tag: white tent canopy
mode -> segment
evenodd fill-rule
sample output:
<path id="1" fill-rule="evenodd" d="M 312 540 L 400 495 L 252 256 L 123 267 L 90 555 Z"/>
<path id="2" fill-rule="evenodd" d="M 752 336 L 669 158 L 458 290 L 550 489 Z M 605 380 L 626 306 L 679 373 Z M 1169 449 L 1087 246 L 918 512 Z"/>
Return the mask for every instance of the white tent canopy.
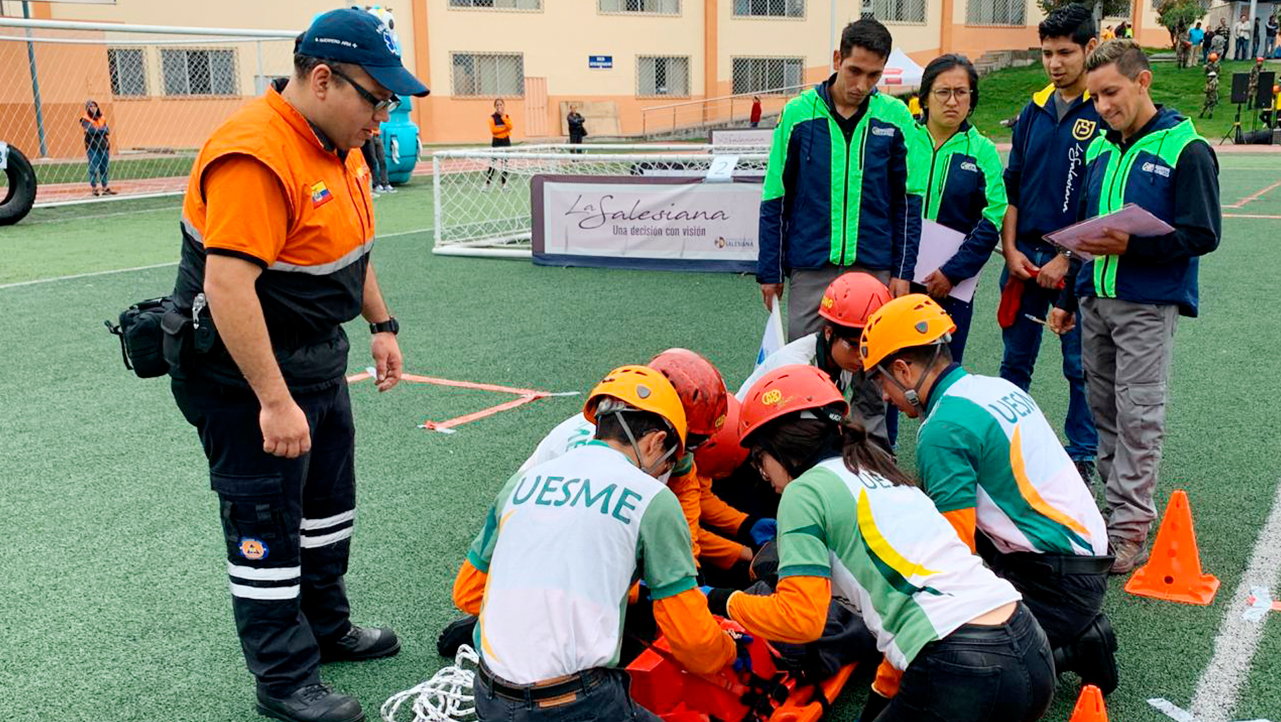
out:
<path id="1" fill-rule="evenodd" d="M 883 90 L 896 95 L 899 89 L 915 88 L 920 85 L 924 69 L 899 48 L 894 48 L 886 63 L 884 74 L 879 84 Z"/>

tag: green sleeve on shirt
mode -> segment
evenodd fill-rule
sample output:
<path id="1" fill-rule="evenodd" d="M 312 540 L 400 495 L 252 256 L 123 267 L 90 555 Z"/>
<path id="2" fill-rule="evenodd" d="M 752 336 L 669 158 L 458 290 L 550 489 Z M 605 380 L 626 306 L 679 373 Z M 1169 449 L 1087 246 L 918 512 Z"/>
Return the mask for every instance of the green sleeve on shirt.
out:
<path id="1" fill-rule="evenodd" d="M 650 590 L 651 598 L 657 600 L 677 595 L 696 587 L 696 570 L 692 554 L 692 544 L 688 523 L 676 497 L 669 489 L 663 488 L 647 506 L 640 523 L 637 552 L 639 561 L 643 566 L 643 577 Z"/>
<path id="2" fill-rule="evenodd" d="M 985 179 L 985 186 L 986 204 L 983 211 L 983 216 L 999 231 L 1002 227 L 1003 220 L 1008 206 L 1006 189 L 1004 184 L 1002 163 L 994 145 L 989 141 L 980 147 L 977 160 Z"/>
<path id="3" fill-rule="evenodd" d="M 782 495 L 778 509 L 779 576 L 813 576 L 831 578 L 831 563 L 827 537 L 825 503 L 821 489 L 814 482 L 815 476 L 828 473 L 820 469 L 813 469 L 789 484 Z"/>
<path id="4" fill-rule="evenodd" d="M 494 504 L 487 512 L 484 525 L 481 531 L 475 538 L 467 554 L 467 559 L 479 572 L 488 573 L 489 566 L 498 537 L 500 512 L 518 482 L 523 477 L 523 473 L 517 473 L 506 482 L 498 494 Z"/>
<path id="5" fill-rule="evenodd" d="M 930 420 L 921 427 L 917 445 L 917 462 L 923 490 L 933 501 L 940 513 L 975 507 L 977 502 L 978 471 L 983 447 L 981 439 L 966 427 L 948 420 L 935 418 Z"/>

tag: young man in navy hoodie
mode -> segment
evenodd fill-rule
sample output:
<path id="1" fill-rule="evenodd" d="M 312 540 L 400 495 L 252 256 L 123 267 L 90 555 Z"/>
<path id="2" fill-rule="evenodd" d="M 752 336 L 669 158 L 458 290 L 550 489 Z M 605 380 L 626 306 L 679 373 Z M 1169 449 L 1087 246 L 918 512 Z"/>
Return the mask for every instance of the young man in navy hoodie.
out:
<path id="1" fill-rule="evenodd" d="M 1056 334 L 1072 330 L 1079 298 L 1089 399 L 1099 433 L 1099 470 L 1107 488 L 1109 545 L 1116 558 L 1112 573 L 1127 573 L 1147 558 L 1145 544 L 1156 515 L 1153 499 L 1164 435 L 1165 405 L 1175 326 L 1179 315 L 1194 317 L 1198 314 L 1198 258 L 1216 249 L 1221 237 L 1221 216 L 1217 161 L 1211 148 L 1189 120 L 1171 108 L 1154 105 L 1150 95 L 1152 75 L 1147 57 L 1136 42 L 1118 40 L 1103 45 L 1087 59 L 1088 86 L 1100 115 L 1111 130 L 1093 142 L 1087 151 L 1080 219 L 1108 214 L 1131 202 L 1162 219 L 1176 230 L 1162 237 L 1133 237 L 1113 229 L 1079 247 L 1093 256 L 1070 280 L 1049 320 Z"/>
<path id="2" fill-rule="evenodd" d="M 999 281 L 1004 291 L 1003 303 L 1021 294 L 1016 313 L 1002 318 L 1004 348 L 999 376 L 1028 391 L 1044 328 L 1027 317 L 1044 318 L 1059 293 L 1058 289 L 1069 270 L 1071 259 L 1043 239 L 1044 235 L 1074 223 L 1082 182 L 1086 149 L 1101 130 L 1098 116 L 1085 85 L 1085 58 L 1098 44 L 1093 16 L 1087 7 L 1074 4 L 1051 12 L 1039 26 L 1044 66 L 1053 84 L 1036 93 L 1018 117 L 1004 179 L 1009 202 L 1002 229 L 1002 247 L 1007 266 Z M 1065 425 L 1068 454 L 1087 483 L 1092 482 L 1097 436 L 1085 396 L 1085 383 L 1081 366 L 1081 335 L 1079 330 L 1062 336 L 1063 373 L 1069 384 L 1069 404 Z"/>

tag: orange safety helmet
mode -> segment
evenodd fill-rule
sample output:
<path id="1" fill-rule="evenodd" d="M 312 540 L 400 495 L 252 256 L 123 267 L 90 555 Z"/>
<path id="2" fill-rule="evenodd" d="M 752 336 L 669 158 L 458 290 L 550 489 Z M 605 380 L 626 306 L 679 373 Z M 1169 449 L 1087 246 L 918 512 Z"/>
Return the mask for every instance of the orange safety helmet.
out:
<path id="1" fill-rule="evenodd" d="M 956 331 L 956 324 L 938 303 L 925 294 L 911 294 L 891 300 L 874 313 L 864 330 L 860 347 L 864 371 L 872 371 L 885 358 L 898 351 L 907 348 L 945 343 L 950 340 L 950 334 Z"/>
<path id="2" fill-rule="evenodd" d="M 891 300 L 889 289 L 875 277 L 862 272 L 850 272 L 837 277 L 826 289 L 820 302 L 818 312 L 820 316 L 838 325 L 853 328 L 863 328 L 872 314 L 884 304 Z"/>
<path id="3" fill-rule="evenodd" d="M 678 394 L 685 411 L 689 434 L 710 437 L 724 425 L 727 413 L 727 393 L 723 379 L 714 365 L 700 354 L 684 348 L 673 348 L 662 352 L 649 361 L 648 366 L 661 373 L 672 383 Z"/>
<path id="4" fill-rule="evenodd" d="M 1218 61 L 1219 57 L 1218 53 L 1213 52 L 1208 55 L 1209 61 L 1214 62 Z"/>
<path id="5" fill-rule="evenodd" d="M 649 367 L 637 365 L 626 365 L 610 371 L 591 391 L 584 405 L 583 414 L 590 423 L 597 424 L 597 407 L 604 396 L 616 399 L 635 409 L 655 414 L 666 420 L 678 437 L 677 456 L 683 454 L 686 436 L 686 417 L 680 398 L 670 381 L 659 372 Z"/>
<path id="6" fill-rule="evenodd" d="M 727 410 L 724 423 L 711 437 L 694 451 L 694 458 L 700 473 L 705 476 L 714 479 L 726 477 L 746 461 L 748 452 L 739 442 L 739 423 L 741 404 L 734 395 L 727 395 Z"/>
<path id="7" fill-rule="evenodd" d="M 843 395 L 825 372 L 811 365 L 794 364 L 780 367 L 761 377 L 750 389 L 742 405 L 739 418 L 740 444 L 745 446 L 751 434 L 769 422 L 786 415 L 806 410 L 835 407 L 834 412 L 827 415 L 830 420 L 838 422 L 849 412 L 849 406 Z"/>

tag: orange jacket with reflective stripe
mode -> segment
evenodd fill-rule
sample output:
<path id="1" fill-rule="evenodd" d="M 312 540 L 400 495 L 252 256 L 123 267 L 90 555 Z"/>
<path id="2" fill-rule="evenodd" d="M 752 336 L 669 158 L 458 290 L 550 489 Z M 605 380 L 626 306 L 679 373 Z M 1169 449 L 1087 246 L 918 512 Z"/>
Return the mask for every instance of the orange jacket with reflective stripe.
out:
<path id="1" fill-rule="evenodd" d="M 340 326 L 361 313 L 364 282 L 375 231 L 368 168 L 360 152 L 337 152 L 273 86 L 265 95 L 245 105 L 224 122 L 205 143 L 193 167 L 183 207 L 183 253 L 174 297 L 180 308 L 187 308 L 203 287 L 205 253 L 232 255 L 254 262 L 265 269 L 256 286 L 276 355 L 290 388 L 306 387 L 340 378 L 345 371 L 347 343 Z M 232 157 L 257 161 L 278 180 L 285 211 L 282 229 L 278 207 L 267 208 L 259 195 L 248 191 L 220 211 L 234 217 L 210 218 L 205 195 L 206 176 L 219 160 Z M 201 363 L 226 365 L 231 359 L 212 354 Z M 233 366 L 232 380 L 240 376 Z"/>

